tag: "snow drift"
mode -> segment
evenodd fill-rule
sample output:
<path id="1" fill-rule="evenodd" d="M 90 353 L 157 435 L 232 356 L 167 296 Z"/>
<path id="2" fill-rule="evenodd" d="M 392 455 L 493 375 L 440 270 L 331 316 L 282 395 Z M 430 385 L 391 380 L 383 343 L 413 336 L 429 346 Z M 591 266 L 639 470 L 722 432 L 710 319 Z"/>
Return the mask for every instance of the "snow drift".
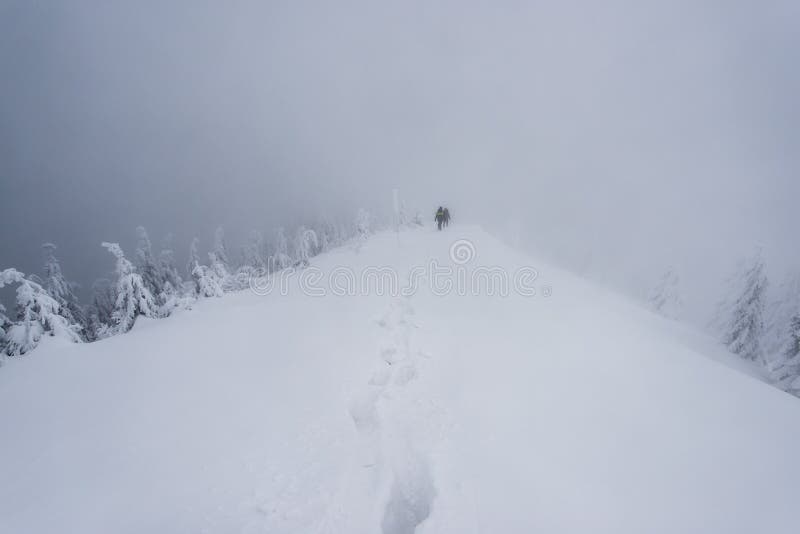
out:
<path id="1" fill-rule="evenodd" d="M 165 533 L 459 533 L 793 533 L 797 531 L 795 486 L 800 476 L 795 454 L 800 438 L 800 401 L 758 380 L 757 371 L 720 350 L 714 342 L 688 328 L 653 315 L 624 298 L 511 250 L 478 228 L 455 226 L 444 232 L 425 230 L 378 234 L 366 241 L 316 257 L 308 273 L 289 278 L 283 291 L 246 291 L 200 302 L 164 322 L 140 319 L 130 333 L 85 345 L 61 344 L 49 338 L 32 356 L 10 359 L 0 371 L 0 532 Z M 406 294 L 376 289 L 341 294 L 339 273 L 396 272 L 401 283 L 432 263 L 453 269 L 485 267 L 509 274 L 536 267 L 535 294 L 441 291 L 423 282 Z M 469 246 L 465 257 L 453 245 Z"/>

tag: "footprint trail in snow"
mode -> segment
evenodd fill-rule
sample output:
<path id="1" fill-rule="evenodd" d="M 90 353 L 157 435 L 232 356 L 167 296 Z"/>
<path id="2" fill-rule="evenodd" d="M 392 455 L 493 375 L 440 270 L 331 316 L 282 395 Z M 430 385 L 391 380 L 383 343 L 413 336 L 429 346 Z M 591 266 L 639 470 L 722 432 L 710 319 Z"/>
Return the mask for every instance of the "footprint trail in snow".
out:
<path id="1" fill-rule="evenodd" d="M 374 499 L 373 513 L 370 518 L 374 525 L 379 523 L 382 534 L 412 534 L 430 515 L 436 493 L 426 447 L 430 446 L 429 440 L 418 435 L 419 430 L 428 428 L 427 415 L 420 407 L 425 405 L 425 399 L 409 394 L 408 386 L 418 377 L 421 352 L 415 345 L 414 332 L 418 327 L 413 320 L 414 311 L 408 299 L 396 299 L 377 322 L 381 335 L 377 364 L 364 388 L 352 398 L 349 411 L 360 439 L 361 449 L 358 453 L 357 469 L 368 470 L 363 498 Z"/>

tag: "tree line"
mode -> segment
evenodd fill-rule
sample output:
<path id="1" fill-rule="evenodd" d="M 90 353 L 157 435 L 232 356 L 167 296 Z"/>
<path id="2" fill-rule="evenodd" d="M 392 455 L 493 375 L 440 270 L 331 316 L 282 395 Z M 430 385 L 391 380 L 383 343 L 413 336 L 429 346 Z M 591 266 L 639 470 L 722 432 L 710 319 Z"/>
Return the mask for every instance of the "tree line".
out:
<path id="1" fill-rule="evenodd" d="M 791 275 L 771 291 L 762 255 L 759 249 L 751 257 L 741 261 L 736 271 L 729 279 L 723 297 L 719 302 L 709 326 L 729 351 L 761 367 L 768 379 L 785 391 L 800 397 L 800 275 Z M 648 296 L 653 309 L 664 316 L 675 319 L 679 318 L 683 304 L 680 288 L 680 279 L 675 269 L 671 268 L 664 275 Z"/>
<path id="2" fill-rule="evenodd" d="M 307 266 L 311 257 L 355 239 L 365 239 L 372 229 L 373 217 L 362 208 L 352 222 L 322 220 L 299 226 L 290 232 L 280 227 L 267 238 L 258 230 L 251 231 L 245 245 L 241 247 L 238 260 L 232 259 L 222 226 L 214 232 L 210 251 L 204 259 L 200 253 L 200 241 L 196 236 L 189 244 L 188 262 L 182 269 L 177 266 L 171 235 L 166 236 L 156 252 L 143 225 L 136 228 L 136 247 L 130 260 L 118 242 L 104 242 L 100 245 L 108 250 L 114 261 L 112 277 L 98 279 L 92 284 L 90 301 L 82 304 L 76 295 L 76 286 L 64 276 L 57 255 L 57 246 L 51 243 L 42 244 L 43 266 L 41 274 L 24 274 L 13 267 L 0 271 L 0 288 L 16 285 L 15 309 L 11 314 L 0 303 L 0 358 L 19 356 L 34 350 L 45 336 L 59 337 L 75 343 L 91 342 L 129 331 L 139 317 L 166 318 L 176 310 L 189 308 L 197 299 L 220 297 L 227 293 L 247 288 L 251 276 L 268 274 L 285 269 Z"/>

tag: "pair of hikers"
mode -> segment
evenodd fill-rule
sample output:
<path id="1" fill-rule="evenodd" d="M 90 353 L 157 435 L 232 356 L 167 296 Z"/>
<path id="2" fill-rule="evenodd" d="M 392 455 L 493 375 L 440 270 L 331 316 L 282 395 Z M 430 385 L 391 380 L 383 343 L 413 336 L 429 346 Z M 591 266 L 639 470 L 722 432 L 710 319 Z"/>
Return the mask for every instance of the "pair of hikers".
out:
<path id="1" fill-rule="evenodd" d="M 435 220 L 438 230 L 442 230 L 442 227 L 448 227 L 450 219 L 450 214 L 449 209 L 445 207 L 439 206 L 438 210 L 436 211 Z"/>

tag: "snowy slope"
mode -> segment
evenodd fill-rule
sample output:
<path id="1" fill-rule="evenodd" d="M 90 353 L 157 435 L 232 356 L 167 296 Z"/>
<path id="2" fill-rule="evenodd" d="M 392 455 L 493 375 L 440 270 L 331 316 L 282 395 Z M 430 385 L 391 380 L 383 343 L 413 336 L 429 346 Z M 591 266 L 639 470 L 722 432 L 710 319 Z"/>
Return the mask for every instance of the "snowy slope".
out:
<path id="1" fill-rule="evenodd" d="M 286 295 L 245 292 L 199 302 L 193 309 L 162 321 L 140 321 L 131 333 L 88 345 L 45 344 L 32 355 L 10 360 L 0 371 L 0 533 L 389 533 L 734 533 L 797 533 L 795 488 L 800 474 L 795 452 L 800 441 L 800 401 L 755 379 L 756 372 L 724 354 L 706 337 L 652 315 L 623 298 L 515 252 L 475 227 L 455 227 L 443 233 L 425 230 L 376 235 L 360 247 L 347 247 L 315 258 L 327 297 L 306 296 L 292 278 Z M 390 266 L 404 278 L 414 266 L 453 265 L 449 250 L 456 239 L 468 239 L 478 253 L 464 267 L 497 266 L 512 274 L 526 264 L 540 269 L 536 296 L 434 295 L 425 283 L 410 296 L 331 296 L 327 276 L 343 266 L 358 274 L 370 266 Z"/>

